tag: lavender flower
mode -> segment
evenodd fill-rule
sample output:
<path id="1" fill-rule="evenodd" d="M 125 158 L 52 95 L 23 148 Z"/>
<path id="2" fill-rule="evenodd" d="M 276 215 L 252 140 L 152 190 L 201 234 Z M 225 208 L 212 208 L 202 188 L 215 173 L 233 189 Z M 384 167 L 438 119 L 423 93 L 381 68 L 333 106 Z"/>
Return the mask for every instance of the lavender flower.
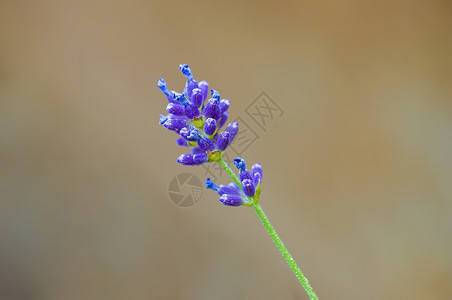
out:
<path id="1" fill-rule="evenodd" d="M 205 81 L 197 82 L 194 78 L 191 70 L 188 65 L 183 64 L 178 67 L 187 79 L 183 93 L 168 91 L 167 84 L 163 79 L 159 79 L 157 85 L 166 96 L 168 101 L 167 110 L 169 114 L 160 116 L 160 124 L 169 129 L 181 135 L 176 144 L 183 146 L 188 146 L 197 147 L 199 155 L 189 154 L 182 155 L 176 160 L 180 163 L 186 165 L 196 165 L 204 163 L 208 161 L 220 161 L 222 154 L 232 142 L 238 131 L 238 122 L 229 124 L 225 131 L 220 132 L 219 130 L 225 123 L 228 117 L 228 109 L 230 105 L 230 100 L 226 99 L 220 100 L 221 96 L 219 92 L 213 89 L 210 90 L 211 98 L 206 102 L 209 89 L 209 84 Z"/>

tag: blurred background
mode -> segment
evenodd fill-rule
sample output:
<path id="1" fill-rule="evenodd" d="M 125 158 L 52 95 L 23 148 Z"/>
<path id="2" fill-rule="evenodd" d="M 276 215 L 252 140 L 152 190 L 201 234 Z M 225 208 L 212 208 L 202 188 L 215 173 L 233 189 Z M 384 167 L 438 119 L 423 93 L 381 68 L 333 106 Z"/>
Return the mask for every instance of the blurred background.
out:
<path id="1" fill-rule="evenodd" d="M 232 102 L 230 120 L 240 117 L 258 136 L 242 155 L 250 165 L 258 160 L 264 167 L 262 206 L 321 299 L 452 299 L 452 6 L 450 1 L 301 1 L 223 1 L 16 1 L 0 3 L 0 300 L 47 299 L 308 299 L 271 241 L 252 208 L 232 208 L 221 205 L 215 192 L 205 190 L 197 205 L 182 209 L 169 201 L 168 184 L 178 173 L 189 172 L 205 181 L 205 168 L 180 166 L 175 159 L 186 150 L 175 145 L 175 134 L 158 125 L 158 115 L 165 112 L 166 100 L 155 84 L 160 76 L 166 79 L 170 89 L 181 91 L 186 81 L 178 69 L 179 63 L 189 63 L 197 80 L 206 80 Z M 263 91 L 282 110 L 262 128 L 246 113 Z M 218 174 L 218 183 L 229 183 L 227 178 Z"/>

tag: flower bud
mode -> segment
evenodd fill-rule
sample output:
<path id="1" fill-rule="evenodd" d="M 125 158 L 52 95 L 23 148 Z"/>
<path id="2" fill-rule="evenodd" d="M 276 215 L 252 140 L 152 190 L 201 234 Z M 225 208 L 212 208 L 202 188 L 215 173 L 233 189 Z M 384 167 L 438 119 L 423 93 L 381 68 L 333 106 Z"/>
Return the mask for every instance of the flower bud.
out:
<path id="1" fill-rule="evenodd" d="M 238 185 L 234 183 L 231 183 L 227 185 L 220 185 L 219 190 L 218 188 L 218 193 L 220 196 L 224 194 L 235 194 L 240 195 L 241 191 L 240 187 L 236 186 Z"/>
<path id="2" fill-rule="evenodd" d="M 238 169 L 241 171 L 245 170 L 246 169 L 246 165 L 245 160 L 239 157 L 238 157 L 234 159 L 233 162 L 237 168 Z"/>
<path id="3" fill-rule="evenodd" d="M 186 140 L 189 141 L 197 141 L 199 138 L 199 131 L 192 125 L 189 126 L 191 127 L 185 127 L 180 130 L 180 136 Z"/>
<path id="4" fill-rule="evenodd" d="M 222 115 L 218 123 L 218 128 L 220 128 L 225 124 L 228 119 L 228 111 L 224 111 L 222 114 Z"/>
<path id="5" fill-rule="evenodd" d="M 181 129 L 187 126 L 187 120 L 184 118 L 171 115 L 169 115 L 166 120 L 163 124 L 163 126 L 170 130 L 175 131 L 179 133 Z"/>
<path id="6" fill-rule="evenodd" d="M 226 99 L 222 99 L 219 104 L 219 109 L 221 114 L 222 113 L 228 110 L 228 109 L 230 105 L 230 100 Z"/>
<path id="7" fill-rule="evenodd" d="M 207 162 L 207 155 L 204 151 L 204 153 L 192 154 L 183 154 L 176 160 L 180 163 L 184 165 L 197 165 Z"/>
<path id="8" fill-rule="evenodd" d="M 207 103 L 204 108 L 203 107 L 202 114 L 207 118 L 213 118 L 218 112 L 219 111 L 218 104 L 219 101 L 213 98 L 211 98 Z"/>
<path id="9" fill-rule="evenodd" d="M 220 203 L 221 201 L 224 205 L 233 206 L 238 206 L 242 205 L 243 201 L 243 200 L 239 195 L 233 194 L 223 194 L 220 198 Z"/>
<path id="10" fill-rule="evenodd" d="M 253 180 L 248 179 L 244 179 L 242 182 L 243 191 L 247 197 L 253 197 L 255 193 L 255 187 L 252 181 Z"/>
<path id="11" fill-rule="evenodd" d="M 221 97 L 219 92 L 213 89 L 211 89 L 211 97 L 219 101 Z"/>
<path id="12" fill-rule="evenodd" d="M 192 70 L 191 72 L 191 70 L 187 64 L 180 64 L 179 69 L 189 81 L 193 80 Z"/>
<path id="13" fill-rule="evenodd" d="M 195 106 L 199 108 L 203 103 L 203 97 L 201 89 L 197 88 L 193 89 L 190 99 L 190 100 Z"/>
<path id="14" fill-rule="evenodd" d="M 189 81 L 188 80 L 184 89 L 184 93 L 188 98 L 189 100 L 192 96 L 193 90 L 198 88 L 198 84 L 197 81 L 193 80 Z"/>
<path id="15" fill-rule="evenodd" d="M 216 129 L 216 124 L 217 124 L 216 120 L 212 118 L 208 118 L 205 122 L 204 129 L 204 133 L 207 135 L 213 135 Z"/>
<path id="16" fill-rule="evenodd" d="M 167 87 L 167 84 L 164 79 L 160 78 L 157 84 L 157 87 L 167 96 L 169 95 L 169 91 Z"/>
<path id="17" fill-rule="evenodd" d="M 262 180 L 263 172 L 262 166 L 258 163 L 254 164 L 252 167 L 251 173 L 252 171 L 253 181 L 254 185 L 257 186 L 259 182 L 263 181 Z"/>
<path id="18" fill-rule="evenodd" d="M 206 187 L 207 189 L 211 189 L 215 191 L 218 191 L 219 188 L 218 187 L 210 178 L 207 178 L 205 182 Z"/>
<path id="19" fill-rule="evenodd" d="M 174 115 L 181 116 L 185 115 L 184 114 L 184 107 L 182 104 L 178 103 L 169 103 L 166 108 L 168 112 Z"/>
<path id="20" fill-rule="evenodd" d="M 218 150 L 223 151 L 226 149 L 229 144 L 229 138 L 230 134 L 227 132 L 225 131 L 219 134 L 217 141 L 217 146 Z"/>
<path id="21" fill-rule="evenodd" d="M 198 146 L 202 149 L 207 152 L 213 151 L 215 148 L 215 146 L 213 142 L 208 138 L 204 136 L 200 136 L 200 137 L 198 140 Z"/>
<path id="22" fill-rule="evenodd" d="M 180 139 L 176 139 L 178 140 L 176 141 L 179 146 L 189 146 L 188 141 L 183 138 L 178 138 Z"/>
<path id="23" fill-rule="evenodd" d="M 202 102 L 204 102 L 207 98 L 209 90 L 209 85 L 206 81 L 202 81 L 198 83 L 199 90 L 200 88 L 202 92 Z"/>
<path id="24" fill-rule="evenodd" d="M 250 180 L 252 183 L 253 179 L 251 172 L 249 170 L 245 169 L 246 170 L 240 170 L 239 173 L 240 181 L 249 180 Z"/>
<path id="25" fill-rule="evenodd" d="M 199 110 L 194 104 L 190 103 L 186 105 L 184 110 L 186 115 L 189 119 L 192 119 L 198 117 L 200 115 Z"/>
<path id="26" fill-rule="evenodd" d="M 233 139 L 234 139 L 238 132 L 238 122 L 233 122 L 228 125 L 225 131 L 229 132 L 230 136 L 230 143 L 232 143 Z"/>

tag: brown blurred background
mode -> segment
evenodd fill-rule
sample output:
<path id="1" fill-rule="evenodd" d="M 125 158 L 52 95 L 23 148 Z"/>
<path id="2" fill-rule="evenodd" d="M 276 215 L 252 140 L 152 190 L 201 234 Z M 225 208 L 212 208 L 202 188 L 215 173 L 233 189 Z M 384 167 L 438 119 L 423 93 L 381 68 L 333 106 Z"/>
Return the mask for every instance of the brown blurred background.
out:
<path id="1" fill-rule="evenodd" d="M 265 132 L 246 118 L 260 136 L 244 155 L 249 164 L 260 161 L 264 168 L 263 207 L 321 299 L 452 299 L 452 6 L 450 1 L 329 1 L 316 3 L 304 1 L 281 2 L 99 1 L 2 1 L 0 5 L 0 299 L 308 299 L 250 208 L 224 208 L 215 193 L 205 191 L 199 204 L 185 210 L 168 201 L 167 188 L 172 177 L 187 170 L 205 180 L 202 168 L 180 166 L 175 160 L 185 150 L 175 146 L 175 135 L 158 125 L 158 114 L 164 112 L 167 101 L 155 85 L 160 76 L 166 79 L 171 89 L 182 90 L 185 80 L 177 68 L 180 63 L 189 63 L 197 79 L 206 80 L 232 102 L 230 117 L 245 116 L 244 110 L 264 90 L 284 111 L 284 115 L 269 124 Z"/>

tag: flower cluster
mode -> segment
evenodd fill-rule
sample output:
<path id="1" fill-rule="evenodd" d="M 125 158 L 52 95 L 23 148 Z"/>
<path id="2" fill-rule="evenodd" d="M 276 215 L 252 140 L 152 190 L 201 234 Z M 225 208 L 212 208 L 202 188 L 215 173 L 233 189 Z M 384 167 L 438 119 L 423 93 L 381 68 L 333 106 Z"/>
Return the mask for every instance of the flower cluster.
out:
<path id="1" fill-rule="evenodd" d="M 247 170 L 245 164 L 245 160 L 241 158 L 234 159 L 234 163 L 239 170 L 239 174 L 241 185 L 241 187 L 235 183 L 231 183 L 227 185 L 222 185 L 218 186 L 208 178 L 205 183 L 207 188 L 218 192 L 220 196 L 220 202 L 226 205 L 231 206 L 250 205 L 254 202 L 253 199 L 258 200 L 260 192 L 260 184 L 262 181 L 262 175 L 263 173 L 261 165 L 258 163 L 254 164 L 251 171 Z"/>
<path id="2" fill-rule="evenodd" d="M 228 118 L 228 109 L 230 105 L 230 100 L 221 98 L 220 94 L 216 90 L 210 89 L 211 98 L 207 100 L 208 97 L 209 85 L 206 81 L 197 82 L 193 77 L 192 73 L 188 65 L 181 64 L 179 68 L 187 79 L 183 93 L 168 90 L 166 82 L 162 79 L 159 80 L 157 85 L 167 97 L 169 103 L 167 106 L 168 115 L 160 115 L 160 124 L 170 130 L 174 131 L 180 135 L 177 144 L 181 146 L 192 146 L 189 154 L 183 154 L 176 160 L 183 165 L 198 165 L 210 161 L 219 161 L 221 158 L 221 153 L 230 145 L 237 134 L 238 130 L 238 123 L 234 122 L 229 124 L 224 131 L 220 132 L 220 130 L 225 124 Z"/>
<path id="3" fill-rule="evenodd" d="M 221 99 L 220 93 L 215 90 L 210 90 L 211 97 L 208 101 L 209 84 L 205 81 L 196 82 L 188 65 L 181 64 L 179 68 L 187 79 L 183 93 L 168 90 L 166 82 L 160 78 L 157 85 L 166 96 L 168 101 L 167 110 L 169 114 L 160 116 L 160 124 L 180 135 L 176 143 L 181 146 L 191 146 L 190 153 L 180 155 L 177 161 L 184 165 L 197 165 L 212 161 L 220 162 L 236 183 L 218 186 L 209 179 L 205 182 L 207 187 L 218 192 L 222 203 L 229 206 L 251 205 L 258 202 L 260 191 L 260 184 L 262 180 L 262 167 L 258 162 L 252 167 L 251 171 L 246 169 L 245 162 L 242 158 L 235 158 L 234 163 L 239 170 L 239 180 L 222 160 L 222 153 L 231 144 L 238 132 L 238 123 L 234 122 L 227 125 L 226 130 L 219 132 L 228 119 L 228 110 L 231 100 Z"/>

